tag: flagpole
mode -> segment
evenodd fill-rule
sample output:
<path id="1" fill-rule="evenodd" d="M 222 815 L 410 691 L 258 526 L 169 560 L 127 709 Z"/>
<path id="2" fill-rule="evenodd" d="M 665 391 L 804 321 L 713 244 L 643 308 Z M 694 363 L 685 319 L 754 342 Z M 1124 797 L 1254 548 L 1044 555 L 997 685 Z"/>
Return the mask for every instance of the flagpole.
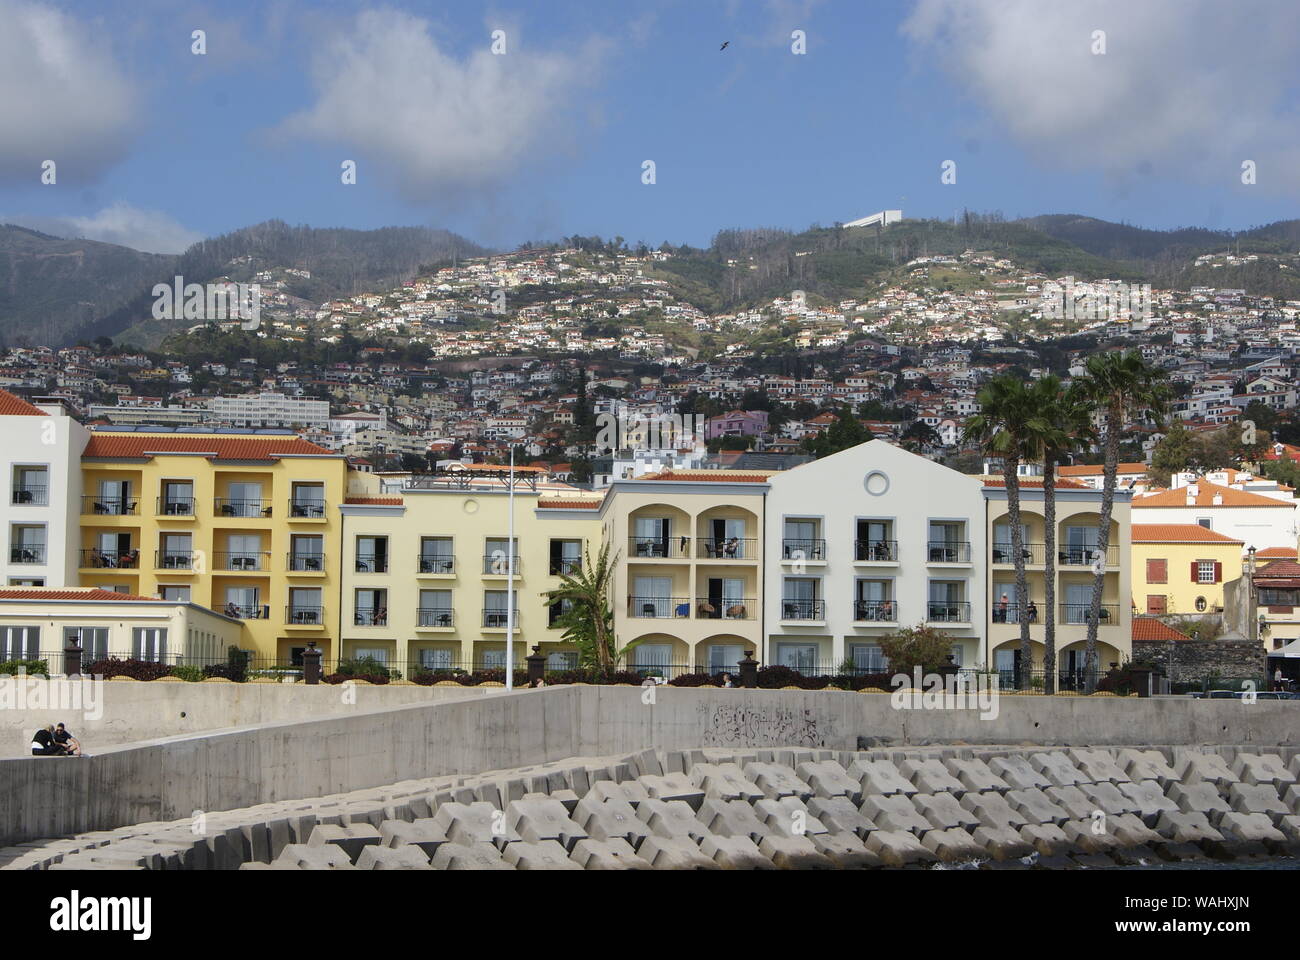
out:
<path id="1" fill-rule="evenodd" d="M 508 493 L 508 530 L 507 547 L 508 557 L 507 580 L 507 627 L 505 663 L 506 667 L 505 686 L 507 692 L 513 691 L 513 644 L 514 622 L 514 588 L 515 554 L 514 531 L 514 495 L 515 491 L 514 462 L 514 445 L 510 444 L 509 488 Z"/>

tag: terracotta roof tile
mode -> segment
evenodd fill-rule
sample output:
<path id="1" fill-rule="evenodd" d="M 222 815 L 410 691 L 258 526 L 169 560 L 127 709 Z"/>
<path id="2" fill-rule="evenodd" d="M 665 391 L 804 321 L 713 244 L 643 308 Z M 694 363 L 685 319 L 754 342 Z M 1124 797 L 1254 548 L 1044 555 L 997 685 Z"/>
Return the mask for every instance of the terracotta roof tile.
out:
<path id="1" fill-rule="evenodd" d="M 1229 507 L 1269 507 L 1290 510 L 1294 510 L 1294 504 L 1281 500 L 1214 484 L 1202 480 L 1196 483 L 1197 494 L 1191 505 L 1198 508 Z M 1183 507 L 1187 506 L 1187 487 L 1180 487 L 1138 497 L 1132 501 L 1132 509 Z M 1222 496 L 1222 504 L 1214 504 L 1215 495 Z"/>
<path id="2" fill-rule="evenodd" d="M 1075 490 L 1094 490 L 1092 487 L 1067 478 L 1057 478 L 1056 489 Z M 999 488 L 1005 488 L 1006 484 L 1005 477 L 981 476 L 980 478 L 986 487 Z M 1021 478 L 1018 485 L 1024 489 L 1041 489 L 1043 485 L 1043 480 L 1036 478 Z"/>
<path id="3" fill-rule="evenodd" d="M 174 435 L 168 434 L 115 434 L 93 433 L 83 453 L 85 459 L 143 459 L 158 453 L 169 453 L 202 455 L 222 460 L 251 460 L 272 461 L 284 456 L 338 456 L 334 452 L 295 436 Z"/>
<path id="4" fill-rule="evenodd" d="M 1057 474 L 1063 477 L 1098 476 L 1103 475 L 1103 465 L 1098 464 L 1094 465 L 1068 465 L 1058 467 Z M 1130 463 L 1118 463 L 1117 468 L 1117 475 L 1124 475 L 1145 474 L 1150 469 L 1146 463 L 1134 462 Z"/>
<path id="5" fill-rule="evenodd" d="M 0 587 L 0 600 L 30 600 L 53 601 L 81 600 L 94 601 L 142 601 L 174 603 L 179 601 L 163 601 L 159 598 L 114 592 L 96 587 L 92 588 L 38 588 L 26 587 L 20 588 Z"/>
<path id="6" fill-rule="evenodd" d="M 345 504 L 366 505 L 403 505 L 404 501 L 401 496 L 349 496 L 345 498 Z"/>
<path id="7" fill-rule="evenodd" d="M 0 415 L 11 416 L 17 415 L 34 416 L 48 416 L 44 411 L 18 396 L 7 391 L 0 390 Z"/>
<path id="8" fill-rule="evenodd" d="M 539 499 L 537 505 L 538 509 L 588 509 L 593 510 L 601 508 L 602 500 L 597 499 L 569 500 L 550 498 L 552 499 Z"/>
<path id="9" fill-rule="evenodd" d="M 1244 541 L 1235 539 L 1196 524 L 1133 524 L 1131 538 L 1134 543 L 1142 542 L 1189 543 L 1211 542 L 1242 545 Z"/>
<path id="10" fill-rule="evenodd" d="M 1269 547 L 1257 551 L 1256 556 L 1256 560 L 1271 559 L 1289 559 L 1293 560 L 1297 559 L 1297 549 L 1293 547 Z"/>
<path id="11" fill-rule="evenodd" d="M 1132 630 L 1131 637 L 1133 641 L 1159 641 L 1164 642 L 1173 641 L 1177 642 L 1190 641 L 1190 637 L 1176 630 L 1157 618 L 1146 616 L 1135 616 L 1132 620 Z"/>
<path id="12" fill-rule="evenodd" d="M 634 479 L 640 480 L 671 481 L 751 483 L 767 483 L 770 477 L 770 473 L 743 472 L 728 470 L 674 470 L 670 469 L 653 474 L 647 474 Z"/>

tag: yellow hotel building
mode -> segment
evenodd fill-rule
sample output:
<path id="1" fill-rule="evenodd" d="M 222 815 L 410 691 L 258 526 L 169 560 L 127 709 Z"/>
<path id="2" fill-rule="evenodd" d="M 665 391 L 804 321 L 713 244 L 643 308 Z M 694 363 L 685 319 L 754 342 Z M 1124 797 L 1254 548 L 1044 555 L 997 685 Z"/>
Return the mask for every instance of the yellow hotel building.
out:
<path id="1" fill-rule="evenodd" d="M 78 578 L 83 585 L 130 594 L 197 603 L 245 624 L 241 648 L 255 650 L 260 657 L 288 660 L 313 639 L 327 651 L 337 648 L 342 588 L 338 507 L 346 494 L 347 464 L 344 457 L 291 435 L 237 435 L 213 433 L 118 433 L 95 431 L 82 452 Z"/>

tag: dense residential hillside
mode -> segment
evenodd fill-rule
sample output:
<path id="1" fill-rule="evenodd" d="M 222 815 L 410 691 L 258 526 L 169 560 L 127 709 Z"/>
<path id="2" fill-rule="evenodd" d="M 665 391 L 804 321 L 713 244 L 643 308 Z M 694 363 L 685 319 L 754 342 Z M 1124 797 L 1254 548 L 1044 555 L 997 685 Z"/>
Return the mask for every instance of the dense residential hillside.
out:
<path id="1" fill-rule="evenodd" d="M 122 246 L 81 239 L 63 239 L 15 225 L 4 224 L 0 226 L 0 344 L 61 344 L 97 319 L 127 303 L 156 278 L 167 273 L 176 257 L 139 252 Z"/>

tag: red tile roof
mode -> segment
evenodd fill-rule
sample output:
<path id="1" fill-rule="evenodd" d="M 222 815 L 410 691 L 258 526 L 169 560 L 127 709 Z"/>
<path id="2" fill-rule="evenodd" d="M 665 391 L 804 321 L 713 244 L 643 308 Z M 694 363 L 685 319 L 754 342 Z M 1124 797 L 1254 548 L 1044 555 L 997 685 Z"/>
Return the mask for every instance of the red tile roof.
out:
<path id="1" fill-rule="evenodd" d="M 1279 586 L 1300 586 L 1300 563 L 1290 560 L 1275 560 L 1257 569 L 1254 579 L 1256 585 Z"/>
<path id="2" fill-rule="evenodd" d="M 1271 547 L 1256 551 L 1256 560 L 1269 559 L 1297 559 L 1297 549 L 1293 547 Z"/>
<path id="3" fill-rule="evenodd" d="M 539 498 L 537 505 L 539 509 L 589 509 L 594 510 L 600 508 L 602 501 L 597 499 L 573 500 Z"/>
<path id="4" fill-rule="evenodd" d="M 1195 543 L 1208 542 L 1243 545 L 1244 541 L 1238 540 L 1208 529 L 1197 524 L 1132 524 L 1131 542 Z"/>
<path id="5" fill-rule="evenodd" d="M 1218 485 L 1202 480 L 1196 483 L 1197 493 L 1191 505 L 1198 508 L 1229 507 L 1271 507 L 1294 511 L 1294 503 Z M 1132 502 L 1133 509 L 1187 507 L 1188 486 L 1161 491 L 1150 495 L 1136 497 Z M 1215 495 L 1222 496 L 1222 504 L 1214 504 Z"/>
<path id="6" fill-rule="evenodd" d="M 1058 467 L 1057 471 L 1060 476 L 1076 477 L 1081 476 L 1102 476 L 1104 469 L 1104 465 L 1097 464 L 1093 465 L 1066 465 Z M 1126 475 L 1145 474 L 1150 469 L 1146 463 L 1133 462 L 1131 463 L 1118 463 L 1117 468 L 1117 475 Z"/>
<path id="7" fill-rule="evenodd" d="M 1094 490 L 1092 487 L 1067 478 L 1058 478 L 1056 482 L 1056 489 L 1077 490 Z M 1043 485 L 1043 480 L 1039 478 L 1020 478 L 1019 487 L 1026 489 L 1041 489 Z M 985 487 L 1004 488 L 1006 484 L 1005 477 L 981 476 Z"/>
<path id="8" fill-rule="evenodd" d="M 99 588 L 38 588 L 26 587 L 18 588 L 0 587 L 0 601 L 11 600 L 67 601 L 72 600 L 97 601 L 142 601 L 174 603 L 178 601 L 163 601 L 153 597 L 119 593 Z"/>
<path id="9" fill-rule="evenodd" d="M 1172 628 L 1158 618 L 1146 616 L 1135 616 L 1132 620 L 1132 627 L 1131 640 L 1136 641 L 1155 641 L 1164 642 L 1173 641 L 1177 642 L 1190 641 L 1190 637 Z"/>
<path id="10" fill-rule="evenodd" d="M 644 475 L 634 479 L 650 481 L 726 482 L 741 483 L 767 483 L 770 475 L 766 473 L 742 472 L 727 470 L 675 470 L 669 469 L 657 473 Z"/>
<path id="11" fill-rule="evenodd" d="M 0 390 L 0 415 L 11 416 L 17 415 L 36 416 L 48 416 L 45 412 L 22 398 L 7 391 Z"/>
<path id="12" fill-rule="evenodd" d="M 272 461 L 284 456 L 338 456 L 334 452 L 295 436 L 237 436 L 223 435 L 115 434 L 93 433 L 83 453 L 85 459 L 141 459 L 151 457 L 154 453 L 193 454 L 223 460 L 247 460 Z"/>
<path id="13" fill-rule="evenodd" d="M 370 505 L 401 505 L 405 502 L 401 496 L 349 496 L 345 498 L 345 504 Z"/>

